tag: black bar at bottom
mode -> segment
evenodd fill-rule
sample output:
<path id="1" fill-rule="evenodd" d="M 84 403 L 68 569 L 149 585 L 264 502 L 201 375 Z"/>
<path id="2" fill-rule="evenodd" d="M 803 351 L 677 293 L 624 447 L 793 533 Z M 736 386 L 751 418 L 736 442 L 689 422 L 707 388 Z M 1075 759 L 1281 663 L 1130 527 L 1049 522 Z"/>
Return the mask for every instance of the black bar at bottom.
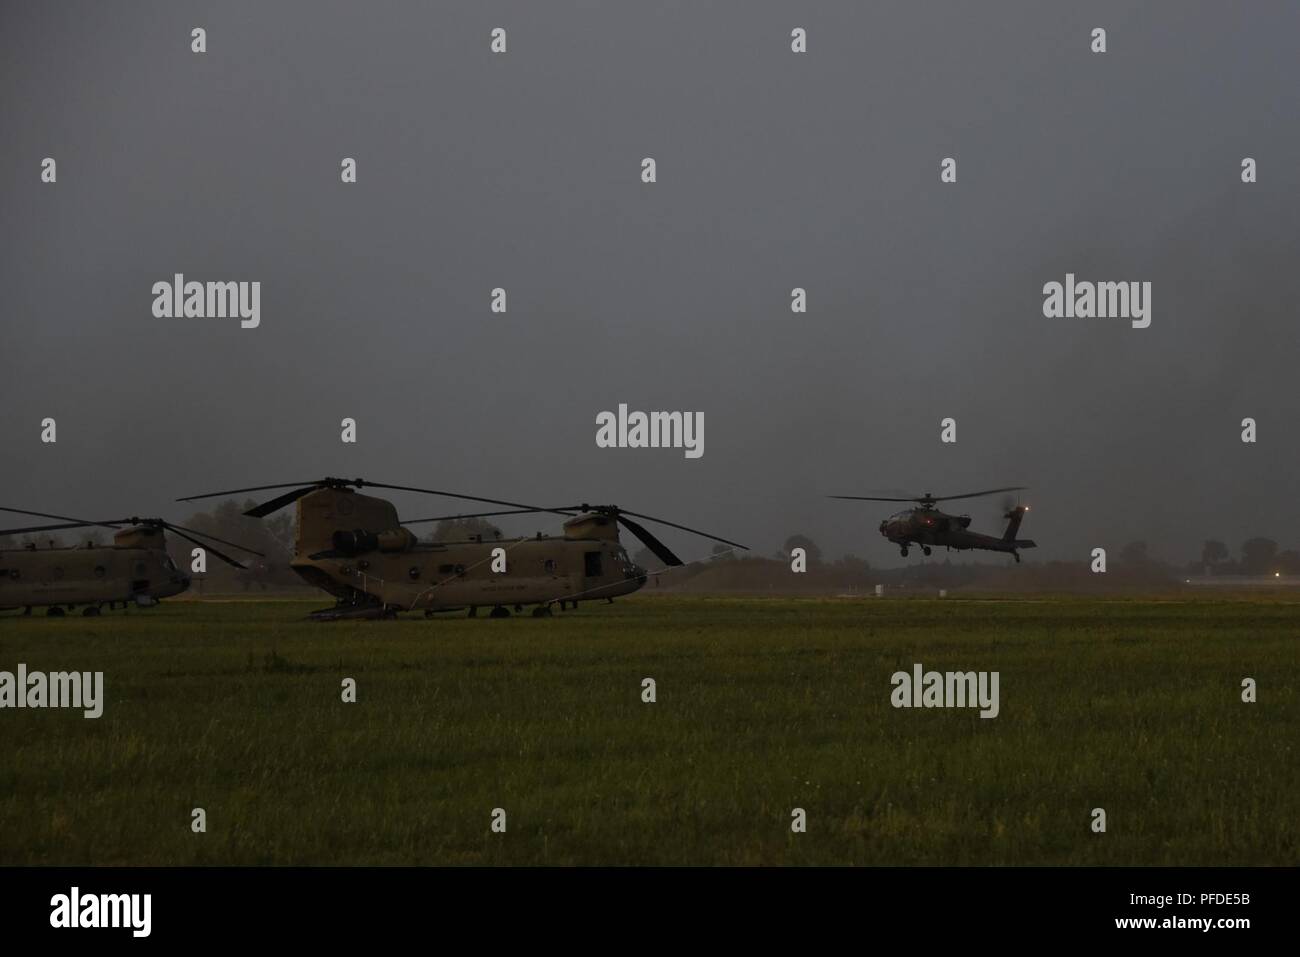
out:
<path id="1" fill-rule="evenodd" d="M 741 869 L 681 868 L 392 868 L 0 868 L 0 918 L 6 943 L 29 938 L 85 944 L 143 941 L 214 944 L 264 941 L 332 945 L 424 934 L 453 947 L 452 929 L 484 944 L 516 938 L 533 943 L 598 937 L 610 945 L 640 938 L 669 945 L 683 933 L 738 941 L 850 931 L 856 940 L 885 939 L 898 934 L 932 943 L 1104 937 L 1183 941 L 1196 937 L 1221 943 L 1273 937 L 1293 931 L 1298 871 L 1288 868 L 925 868 Z M 118 927 L 70 926 L 117 921 Z"/>

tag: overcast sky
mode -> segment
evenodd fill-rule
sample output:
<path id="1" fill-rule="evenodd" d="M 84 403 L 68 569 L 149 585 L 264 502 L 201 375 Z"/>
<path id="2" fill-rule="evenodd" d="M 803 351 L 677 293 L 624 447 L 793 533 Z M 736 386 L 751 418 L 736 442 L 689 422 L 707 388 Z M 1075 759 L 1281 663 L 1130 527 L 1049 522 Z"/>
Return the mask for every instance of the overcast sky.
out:
<path id="1" fill-rule="evenodd" d="M 1298 547 L 1300 214 L 1300 3 L 1012 3 L 564 3 L 8 3 L 0 6 L 1 504 L 98 518 L 125 512 L 184 517 L 180 494 L 338 474 L 549 504 L 608 501 L 736 538 L 768 554 L 794 531 L 885 565 L 900 561 L 875 528 L 892 507 L 825 500 L 887 486 L 945 493 L 1023 483 L 1037 558 L 1085 558 L 1092 547 L 1146 539 L 1157 556 L 1186 561 L 1209 536 L 1237 545 L 1258 533 Z M 1152 324 L 1044 318 L 1042 285 L 1069 272 L 1082 279 L 1151 281 Z M 261 281 L 261 321 L 155 319 L 151 286 L 180 272 L 189 279 Z M 595 415 L 618 407 L 704 412 L 706 451 L 597 449 Z M 397 498 L 406 517 L 458 510 L 450 502 Z M 1000 532 L 997 498 L 969 505 L 978 527 Z M 665 534 L 686 558 L 708 554 L 708 542 Z M 793 286 L 808 289 L 807 315 L 789 312 Z M 489 53 L 489 31 L 507 28 L 508 53 Z M 491 314 L 489 292 L 506 287 L 509 313 Z M 1258 444 L 1239 441 L 1244 416 L 1259 420 Z M 190 53 L 190 29 L 206 27 L 208 53 Z M 358 183 L 340 183 L 342 157 L 358 159 Z M 940 419 L 957 419 L 957 444 L 940 444 Z M 343 416 L 358 420 L 358 444 L 339 441 Z M 794 26 L 808 29 L 808 54 L 789 51 Z M 939 162 L 957 159 L 958 183 L 940 184 Z M 1244 156 L 1258 160 L 1259 183 L 1240 183 Z M 1109 30 L 1105 55 L 1088 50 L 1095 26 Z M 57 444 L 40 443 L 40 421 L 57 419 Z M 45 156 L 57 159 L 57 184 L 39 182 Z M 645 156 L 657 159 L 658 183 L 640 183 Z"/>

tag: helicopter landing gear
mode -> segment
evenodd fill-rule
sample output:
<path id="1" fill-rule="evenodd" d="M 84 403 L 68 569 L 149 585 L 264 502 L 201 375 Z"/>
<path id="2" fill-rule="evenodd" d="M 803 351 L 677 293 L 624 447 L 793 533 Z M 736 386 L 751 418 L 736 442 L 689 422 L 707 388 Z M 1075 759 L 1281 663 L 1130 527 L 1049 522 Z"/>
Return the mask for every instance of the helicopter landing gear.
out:
<path id="1" fill-rule="evenodd" d="M 32 607 L 30 606 L 24 606 L 23 616 L 27 617 L 31 617 Z"/>
<path id="2" fill-rule="evenodd" d="M 52 606 L 47 609 L 46 617 L 65 617 L 65 612 L 63 608 L 55 606 Z"/>
<path id="3" fill-rule="evenodd" d="M 505 606 L 494 606 L 489 615 L 490 618 L 509 618 L 511 613 Z"/>
<path id="4" fill-rule="evenodd" d="M 478 610 L 477 606 L 470 606 L 467 615 L 468 618 L 473 618 L 477 617 Z"/>
<path id="5" fill-rule="evenodd" d="M 82 613 L 83 617 L 97 617 L 101 615 L 101 609 L 97 606 L 87 606 Z"/>
<path id="6" fill-rule="evenodd" d="M 1010 554 L 1012 554 L 1014 559 L 1016 563 L 1021 563 L 1021 558 L 1018 551 L 1014 551 Z"/>
<path id="7" fill-rule="evenodd" d="M 909 550 L 907 546 L 902 546 L 900 549 L 900 553 L 902 557 L 906 558 L 909 554 Z"/>
<path id="8" fill-rule="evenodd" d="M 922 550 L 924 555 L 928 557 L 932 554 L 932 549 L 928 546 L 922 546 Z"/>
<path id="9" fill-rule="evenodd" d="M 552 610 L 550 605 L 539 605 L 533 609 L 532 614 L 533 618 L 539 618 L 552 617 Z"/>

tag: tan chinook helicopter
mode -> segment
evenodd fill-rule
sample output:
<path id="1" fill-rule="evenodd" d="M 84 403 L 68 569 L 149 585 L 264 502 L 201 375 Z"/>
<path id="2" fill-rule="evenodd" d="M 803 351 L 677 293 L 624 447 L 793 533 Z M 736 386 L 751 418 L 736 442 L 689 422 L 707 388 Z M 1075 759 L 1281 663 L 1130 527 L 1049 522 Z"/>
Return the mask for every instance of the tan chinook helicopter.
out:
<path id="1" fill-rule="evenodd" d="M 240 568 L 246 567 L 209 544 L 212 540 L 261 557 L 263 553 L 160 519 L 125 518 L 107 521 L 87 521 L 64 516 L 0 507 L 0 511 L 44 518 L 61 519 L 62 523 L 0 530 L 0 535 L 31 533 L 77 528 L 98 527 L 114 529 L 114 544 L 38 548 L 34 543 L 19 549 L 0 549 L 0 610 L 23 608 L 27 616 L 35 606 L 47 606 L 47 616 L 59 617 L 81 605 L 85 616 L 99 616 L 104 605 L 114 608 L 118 602 L 145 607 L 186 591 L 192 579 L 181 571 L 166 552 L 165 530 L 200 546 L 219 559 Z"/>
<path id="2" fill-rule="evenodd" d="M 336 597 L 336 606 L 313 613 L 315 619 L 395 617 L 398 611 L 424 610 L 426 614 L 467 609 L 472 618 L 480 607 L 490 608 L 490 617 L 505 617 L 532 604 L 534 617 L 550 616 L 553 605 L 577 607 L 579 602 L 627 595 L 644 586 L 650 573 L 632 561 L 618 538 L 621 524 L 669 567 L 686 564 L 635 518 L 673 527 L 743 550 L 745 546 L 688 527 L 613 506 L 579 505 L 545 508 L 483 497 L 353 479 L 325 478 L 318 481 L 270 485 L 185 497 L 179 502 L 285 488 L 292 489 L 243 513 L 260 518 L 297 502 L 296 538 L 291 568 L 305 580 Z M 422 542 L 405 526 L 445 520 L 546 513 L 564 517 L 562 535 L 487 539 L 480 535 L 465 541 Z M 421 493 L 508 507 L 508 510 L 401 521 L 391 502 L 358 492 L 362 487 Z"/>

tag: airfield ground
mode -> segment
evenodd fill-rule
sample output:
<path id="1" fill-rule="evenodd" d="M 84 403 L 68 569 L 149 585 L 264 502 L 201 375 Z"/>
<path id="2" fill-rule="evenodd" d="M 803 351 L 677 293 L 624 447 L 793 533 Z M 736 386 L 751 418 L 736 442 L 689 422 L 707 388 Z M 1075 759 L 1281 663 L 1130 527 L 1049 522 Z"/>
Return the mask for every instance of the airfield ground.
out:
<path id="1" fill-rule="evenodd" d="M 0 864 L 1296 864 L 1300 851 L 1300 604 L 1280 600 L 1226 601 L 1215 596 L 1190 600 L 823 600 L 644 597 L 534 620 L 438 619 L 313 624 L 301 618 L 321 601 L 180 602 L 92 619 L 0 618 L 0 669 L 104 671 L 107 703 L 98 721 L 67 711 L 7 710 L 0 714 Z M 973 710 L 891 708 L 891 674 L 917 663 L 938 671 L 998 670 L 1001 714 L 984 720 Z M 1258 703 L 1240 700 L 1244 677 L 1258 681 Z M 340 701 L 345 676 L 357 679 L 357 703 Z M 506 809 L 506 834 L 489 830 L 493 808 Z M 791 811 L 807 811 L 807 833 L 791 833 Z M 206 809 L 207 832 L 190 831 L 194 807 Z M 1092 809 L 1106 810 L 1106 833 L 1092 833 Z M 657 702 L 642 703 L 642 680 L 656 680 Z"/>

